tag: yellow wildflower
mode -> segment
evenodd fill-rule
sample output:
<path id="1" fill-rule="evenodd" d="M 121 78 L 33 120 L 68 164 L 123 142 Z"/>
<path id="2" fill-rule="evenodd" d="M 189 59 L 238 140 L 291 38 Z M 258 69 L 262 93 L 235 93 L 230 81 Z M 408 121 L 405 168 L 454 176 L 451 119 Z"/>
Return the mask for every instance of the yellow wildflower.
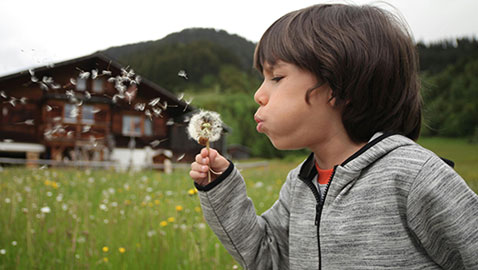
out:
<path id="1" fill-rule="evenodd" d="M 198 190 L 197 192 L 197 189 L 193 188 L 195 189 L 190 189 L 188 190 L 188 194 L 192 196 L 193 195 L 197 194 Z"/>
<path id="2" fill-rule="evenodd" d="M 153 205 L 152 201 L 151 203 L 150 201 L 148 204 L 149 207 L 152 207 Z"/>
<path id="3" fill-rule="evenodd" d="M 181 205 L 177 205 L 176 207 L 176 211 L 180 212 L 181 210 L 182 212 L 183 208 Z"/>
<path id="4" fill-rule="evenodd" d="M 125 251 L 126 251 L 124 247 L 121 247 L 118 249 L 120 253 L 125 253 Z"/>
<path id="5" fill-rule="evenodd" d="M 106 246 L 105 245 L 102 249 L 103 253 L 104 251 L 105 253 L 109 251 L 109 248 Z"/>
<path id="6" fill-rule="evenodd" d="M 163 227 L 167 226 L 168 222 L 166 221 L 161 221 L 160 224 L 161 227 Z"/>
<path id="7" fill-rule="evenodd" d="M 174 217 L 170 217 L 166 220 L 170 223 L 171 223 L 175 221 L 175 218 Z"/>
<path id="8" fill-rule="evenodd" d="M 104 257 L 103 260 L 106 264 L 108 262 L 108 258 L 106 257 Z"/>
<path id="9" fill-rule="evenodd" d="M 160 201 L 156 199 L 155 201 L 154 201 L 156 205 L 159 205 L 160 203 Z"/>
<path id="10" fill-rule="evenodd" d="M 200 211 L 201 213 L 201 208 L 196 206 L 194 209 L 195 211 L 199 213 Z"/>
<path id="11" fill-rule="evenodd" d="M 51 181 L 49 180 L 45 180 L 44 183 L 44 185 L 48 186 L 51 185 Z"/>
<path id="12" fill-rule="evenodd" d="M 59 187 L 57 183 L 53 181 L 51 184 L 51 185 L 54 189 L 58 189 L 58 187 Z"/>

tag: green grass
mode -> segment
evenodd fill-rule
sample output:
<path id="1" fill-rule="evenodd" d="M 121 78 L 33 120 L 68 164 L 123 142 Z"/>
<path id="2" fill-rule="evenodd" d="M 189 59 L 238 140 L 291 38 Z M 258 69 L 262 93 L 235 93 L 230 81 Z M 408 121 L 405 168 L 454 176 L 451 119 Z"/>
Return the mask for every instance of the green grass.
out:
<path id="1" fill-rule="evenodd" d="M 33 170 L 22 168 L 4 168 L 0 173 L 0 269 L 208 269 L 237 269 L 238 265 L 222 246 L 203 219 L 197 195 L 186 170 L 178 170 L 169 176 L 155 171 L 129 172 L 117 172 L 109 170 L 84 170 L 62 169 Z M 265 211 L 274 203 L 288 171 L 296 166 L 301 160 L 293 158 L 282 161 L 272 160 L 269 166 L 243 170 L 249 195 L 254 202 L 258 213 Z M 455 160 L 457 170 L 474 190 L 478 191 L 478 178 L 477 161 L 478 145 L 471 145 L 462 140 L 438 139 L 424 139 L 419 142 L 441 156 Z M 49 207 L 50 213 L 41 212 L 42 207 Z"/>
<path id="2" fill-rule="evenodd" d="M 478 193 L 478 144 L 469 143 L 466 139 L 438 138 L 423 138 L 418 141 L 418 143 L 436 153 L 438 156 L 452 160 L 455 164 L 454 169 L 460 174 L 475 193 Z"/>

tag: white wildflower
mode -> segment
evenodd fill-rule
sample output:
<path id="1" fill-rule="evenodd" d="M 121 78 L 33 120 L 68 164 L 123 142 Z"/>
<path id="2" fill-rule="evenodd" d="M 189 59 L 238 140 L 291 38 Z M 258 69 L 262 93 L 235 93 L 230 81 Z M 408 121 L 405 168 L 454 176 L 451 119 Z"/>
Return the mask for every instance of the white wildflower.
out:
<path id="1" fill-rule="evenodd" d="M 42 207 L 40 210 L 42 213 L 50 213 L 51 211 L 51 209 L 47 206 Z"/>

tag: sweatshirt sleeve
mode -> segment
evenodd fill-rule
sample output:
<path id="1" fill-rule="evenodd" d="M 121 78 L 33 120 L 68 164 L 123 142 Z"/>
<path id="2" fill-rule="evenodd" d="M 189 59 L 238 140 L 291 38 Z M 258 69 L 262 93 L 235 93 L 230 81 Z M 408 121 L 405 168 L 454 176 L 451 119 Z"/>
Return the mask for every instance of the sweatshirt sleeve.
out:
<path id="1" fill-rule="evenodd" d="M 247 197 L 245 181 L 232 163 L 221 179 L 216 179 L 212 184 L 217 181 L 213 187 L 200 188 L 199 196 L 205 219 L 211 228 L 231 255 L 241 264 L 244 269 L 288 269 L 288 240 L 290 188 L 287 180 L 282 188 L 278 199 L 270 209 L 260 216 L 257 216 L 251 199 Z"/>
<path id="2" fill-rule="evenodd" d="M 407 206 L 407 218 L 410 227 L 426 251 L 436 263 L 445 269 L 478 269 L 478 196 L 469 188 L 465 182 L 456 172 L 437 157 L 432 157 L 425 164 L 417 176 L 410 190 Z"/>

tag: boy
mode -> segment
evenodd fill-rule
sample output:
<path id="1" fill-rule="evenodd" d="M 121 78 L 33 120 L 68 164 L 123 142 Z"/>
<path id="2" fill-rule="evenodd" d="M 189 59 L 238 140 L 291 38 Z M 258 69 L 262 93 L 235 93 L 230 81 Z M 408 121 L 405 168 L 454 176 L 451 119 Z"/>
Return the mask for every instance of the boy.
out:
<path id="1" fill-rule="evenodd" d="M 259 105 L 255 118 L 258 132 L 265 133 L 277 149 L 309 148 L 313 154 L 289 174 L 275 204 L 261 216 L 256 215 L 252 201 L 247 197 L 244 180 L 232 163 L 213 150 L 202 149 L 191 166 L 190 174 L 200 192 L 200 199 L 206 220 L 232 256 L 246 269 L 478 269 L 478 197 L 455 171 L 434 154 L 416 144 L 421 124 L 421 109 L 417 57 L 412 39 L 403 26 L 388 12 L 372 6 L 351 6 L 338 4 L 313 6 L 284 15 L 266 31 L 257 46 L 254 58 L 256 67 L 264 76 L 264 81 L 253 97 Z M 208 168 L 219 173 L 211 183 L 207 183 Z"/>

